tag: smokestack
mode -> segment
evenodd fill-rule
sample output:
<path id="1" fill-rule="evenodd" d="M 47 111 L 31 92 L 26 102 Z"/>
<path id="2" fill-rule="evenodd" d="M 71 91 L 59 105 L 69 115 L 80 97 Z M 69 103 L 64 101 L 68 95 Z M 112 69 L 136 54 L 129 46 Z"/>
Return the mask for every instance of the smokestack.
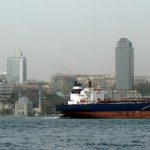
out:
<path id="1" fill-rule="evenodd" d="M 89 80 L 88 84 L 90 85 L 88 85 L 90 89 L 92 86 L 92 81 Z"/>

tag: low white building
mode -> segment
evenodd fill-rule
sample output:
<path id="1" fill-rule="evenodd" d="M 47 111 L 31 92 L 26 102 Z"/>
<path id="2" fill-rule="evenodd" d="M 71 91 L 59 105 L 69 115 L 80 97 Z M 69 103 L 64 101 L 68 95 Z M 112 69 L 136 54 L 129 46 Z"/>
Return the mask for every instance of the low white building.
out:
<path id="1" fill-rule="evenodd" d="M 15 116 L 32 116 L 33 114 L 33 106 L 32 101 L 30 101 L 28 97 L 20 97 L 18 101 L 16 101 L 15 106 Z"/>
<path id="2" fill-rule="evenodd" d="M 5 103 L 5 100 L 0 100 L 0 111 L 2 111 L 8 109 L 10 110 L 14 108 L 14 105 L 10 103 L 7 101 Z"/>

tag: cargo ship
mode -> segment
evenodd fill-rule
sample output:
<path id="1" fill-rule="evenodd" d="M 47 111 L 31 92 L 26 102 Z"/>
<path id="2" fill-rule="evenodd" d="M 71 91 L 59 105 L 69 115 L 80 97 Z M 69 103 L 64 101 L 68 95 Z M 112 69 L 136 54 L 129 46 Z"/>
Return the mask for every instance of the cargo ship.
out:
<path id="1" fill-rule="evenodd" d="M 62 113 L 63 117 L 78 118 L 91 118 L 112 119 L 146 119 L 150 118 L 150 100 L 146 99 L 132 99 L 114 100 L 107 98 L 108 92 L 100 89 L 100 88 L 95 89 L 91 87 L 91 83 L 89 81 L 89 87 L 87 88 L 82 89 L 82 85 L 80 84 L 76 81 L 74 84 L 72 91 L 70 93 L 70 100 L 68 100 L 68 104 L 61 104 L 56 106 L 56 110 Z"/>

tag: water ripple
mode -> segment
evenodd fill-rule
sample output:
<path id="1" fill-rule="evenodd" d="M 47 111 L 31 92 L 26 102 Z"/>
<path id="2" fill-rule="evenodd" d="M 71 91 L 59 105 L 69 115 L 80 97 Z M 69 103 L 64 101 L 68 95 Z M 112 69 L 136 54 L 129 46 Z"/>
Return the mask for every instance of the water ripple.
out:
<path id="1" fill-rule="evenodd" d="M 150 140 L 150 120 L 131 120 L 133 119 L 127 120 L 115 120 L 85 119 L 54 119 L 47 117 L 43 118 L 37 117 L 24 117 L 26 118 L 21 117 L 17 118 L 13 117 L 0 117 L 0 150 L 20 150 L 24 149 L 29 150 L 138 150 L 136 149 L 145 150 L 150 150 L 149 138 Z"/>

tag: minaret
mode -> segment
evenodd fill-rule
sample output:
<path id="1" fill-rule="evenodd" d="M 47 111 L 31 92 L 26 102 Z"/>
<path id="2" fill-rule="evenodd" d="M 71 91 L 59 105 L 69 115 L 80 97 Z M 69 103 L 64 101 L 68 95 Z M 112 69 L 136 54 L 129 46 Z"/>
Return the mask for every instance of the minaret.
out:
<path id="1" fill-rule="evenodd" d="M 41 89 L 39 89 L 39 113 L 42 113 L 41 100 Z"/>
<path id="2" fill-rule="evenodd" d="M 19 94 L 18 95 L 20 99 L 21 96 L 21 89 L 19 84 Z"/>

